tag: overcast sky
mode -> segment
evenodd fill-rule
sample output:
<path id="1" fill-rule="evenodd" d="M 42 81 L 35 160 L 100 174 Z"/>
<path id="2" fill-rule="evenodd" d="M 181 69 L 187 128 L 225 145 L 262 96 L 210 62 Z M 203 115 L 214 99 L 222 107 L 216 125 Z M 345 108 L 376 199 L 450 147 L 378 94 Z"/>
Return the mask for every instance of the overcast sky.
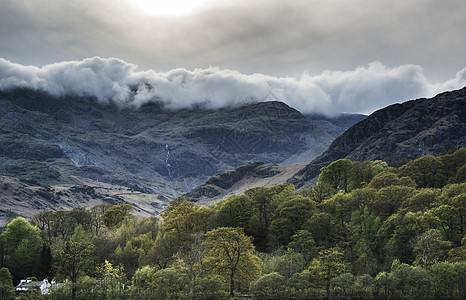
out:
<path id="1" fill-rule="evenodd" d="M 187 107 L 194 102 L 207 102 L 213 107 L 246 101 L 259 101 L 270 91 L 279 98 L 301 111 L 332 113 L 343 111 L 369 113 L 388 104 L 419 97 L 429 97 L 440 91 L 466 86 L 466 33 L 466 2 L 462 0 L 414 0 L 404 1 L 382 0 L 205 0 L 197 9 L 177 15 L 151 13 L 150 8 L 140 10 L 132 3 L 139 0 L 0 0 L 0 88 L 20 85 L 46 89 L 58 94 L 74 88 L 77 93 L 76 80 L 80 80 L 81 93 L 93 95 L 104 101 L 110 97 L 117 101 L 128 102 L 128 86 L 141 79 L 155 87 L 150 92 L 140 87 L 139 101 L 145 101 L 151 97 L 163 98 L 173 107 Z M 82 73 L 82 68 L 88 68 L 93 75 L 89 77 Z M 81 84 L 87 80 L 99 77 L 88 84 Z M 62 74 L 69 74 L 65 83 Z M 110 76 L 117 69 L 118 76 Z M 96 83 L 103 84 L 101 91 Z"/>

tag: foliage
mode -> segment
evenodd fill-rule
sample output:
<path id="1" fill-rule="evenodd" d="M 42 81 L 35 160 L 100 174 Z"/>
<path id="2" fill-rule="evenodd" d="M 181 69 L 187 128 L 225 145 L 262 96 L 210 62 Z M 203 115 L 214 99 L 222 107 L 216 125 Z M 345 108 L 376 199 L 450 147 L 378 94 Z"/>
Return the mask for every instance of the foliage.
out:
<path id="1" fill-rule="evenodd" d="M 11 299 L 14 293 L 13 281 L 13 277 L 9 271 L 6 267 L 2 267 L 0 270 L 0 300 L 4 300 Z"/>
<path id="2" fill-rule="evenodd" d="M 56 245 L 54 251 L 56 273 L 62 277 L 62 278 L 70 280 L 72 285 L 72 298 L 75 299 L 77 289 L 76 284 L 79 276 L 89 270 L 93 264 L 93 253 L 94 247 L 89 236 L 84 231 L 81 225 L 76 227 L 75 232 L 69 240 Z"/>
<path id="3" fill-rule="evenodd" d="M 241 228 L 222 227 L 211 231 L 206 234 L 206 239 L 203 244 L 205 248 L 204 249 L 205 264 L 208 269 L 228 279 L 229 285 L 229 292 L 230 296 L 234 296 L 234 291 L 242 286 L 248 287 L 250 282 L 260 274 L 260 260 L 254 253 L 254 248 L 251 237 L 246 236 Z"/>
<path id="4" fill-rule="evenodd" d="M 182 198 L 175 199 L 159 218 L 140 218 L 133 215 L 129 206 L 104 204 L 93 207 L 39 213 L 29 222 L 21 218 L 10 220 L 0 238 L 0 263 L 10 269 L 14 279 L 54 277 L 64 284 L 52 289 L 50 299 L 171 299 L 175 298 L 206 299 L 225 298 L 239 292 L 252 293 L 252 298 L 338 299 L 465 299 L 466 263 L 466 183 L 464 179 L 466 148 L 448 154 L 419 158 L 399 168 L 389 167 L 382 161 L 366 162 L 337 161 L 324 168 L 316 186 L 299 191 L 289 184 L 267 187 L 256 187 L 207 207 L 203 207 Z M 6 290 L 12 290 L 6 268 L 0 270 L 0 278 L 6 278 Z"/>
<path id="5" fill-rule="evenodd" d="M 42 240 L 39 228 L 31 224 L 23 218 L 20 217 L 10 220 L 1 236 L 1 237 L 5 244 L 5 249 L 6 253 L 5 264 L 11 272 L 15 280 L 19 280 L 32 273 L 34 274 L 38 272 L 39 268 L 39 259 L 40 251 L 42 248 Z"/>

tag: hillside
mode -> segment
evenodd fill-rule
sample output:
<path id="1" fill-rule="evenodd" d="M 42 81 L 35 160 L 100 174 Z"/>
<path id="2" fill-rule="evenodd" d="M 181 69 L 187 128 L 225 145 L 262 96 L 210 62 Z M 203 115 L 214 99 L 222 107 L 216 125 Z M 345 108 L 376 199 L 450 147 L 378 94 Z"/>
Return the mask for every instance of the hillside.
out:
<path id="1" fill-rule="evenodd" d="M 251 188 L 260 186 L 267 187 L 271 187 L 281 183 L 285 182 L 305 166 L 307 163 L 299 163 L 287 165 L 277 165 L 265 164 L 261 162 L 253 162 L 212 176 L 206 183 L 199 186 L 183 196 L 188 200 L 201 204 L 207 205 L 214 201 L 220 200 L 234 194 L 240 194 Z"/>
<path id="2" fill-rule="evenodd" d="M 345 158 L 355 161 L 376 160 L 383 160 L 394 165 L 405 160 L 410 160 L 425 155 L 436 154 L 449 149 L 453 146 L 459 148 L 466 145 L 466 88 L 458 90 L 442 93 L 430 99 L 421 99 L 408 101 L 401 104 L 392 105 L 377 111 L 352 127 L 334 141 L 327 150 L 295 175 L 288 181 L 299 187 L 314 184 L 321 168 L 338 159 Z"/>
<path id="3" fill-rule="evenodd" d="M 389 106 L 375 112 L 366 118 L 360 120 L 357 115 L 347 116 L 354 121 L 361 120 L 337 138 L 323 154 L 308 164 L 274 166 L 261 164 L 257 165 L 251 164 L 245 165 L 233 170 L 215 175 L 205 183 L 184 196 L 188 199 L 203 203 L 209 198 L 213 200 L 221 199 L 233 194 L 239 194 L 245 190 L 241 187 L 243 182 L 247 182 L 247 187 L 266 186 L 269 180 L 276 184 L 290 182 L 299 187 L 311 186 L 315 184 L 321 168 L 341 158 L 346 158 L 353 161 L 382 160 L 395 165 L 424 155 L 437 154 L 454 146 L 460 148 L 466 145 L 466 88 L 461 90 L 443 93 L 431 99 L 419 99 Z M 344 124 L 349 118 L 331 121 L 336 124 Z M 290 177 L 289 170 L 296 170 L 296 174 Z M 308 116 L 312 118 L 326 119 L 321 116 Z M 258 170 L 263 175 L 257 176 Z"/>
<path id="4" fill-rule="evenodd" d="M 360 115 L 344 115 L 337 118 L 325 118 L 321 116 L 305 116 L 281 102 L 273 101 L 215 110 L 198 107 L 176 111 L 168 110 L 156 102 L 132 109 L 120 109 L 110 102 L 106 105 L 99 104 L 91 98 L 78 96 L 54 97 L 44 92 L 23 89 L 0 92 L 0 174 L 17 179 L 33 180 L 44 187 L 89 185 L 97 187 L 101 183 L 127 188 L 143 194 L 152 194 L 158 199 L 172 199 L 191 190 L 206 181 L 211 176 L 252 161 L 262 161 L 268 164 L 292 164 L 311 160 L 323 152 L 337 136 L 344 132 L 353 120 L 365 117 Z M 14 200 L 10 194 L 0 194 L 5 203 Z M 49 208 L 45 204 L 36 208 Z M 75 205 L 85 205 L 76 201 Z"/>

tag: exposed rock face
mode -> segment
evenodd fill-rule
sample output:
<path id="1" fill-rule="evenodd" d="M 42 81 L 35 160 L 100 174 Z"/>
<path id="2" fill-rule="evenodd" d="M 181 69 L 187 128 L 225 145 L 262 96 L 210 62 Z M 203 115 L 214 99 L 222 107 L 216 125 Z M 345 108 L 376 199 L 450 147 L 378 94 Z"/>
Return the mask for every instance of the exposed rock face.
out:
<path id="1" fill-rule="evenodd" d="M 334 141 L 326 151 L 289 180 L 299 187 L 315 183 L 316 178 L 319 174 L 321 168 L 338 159 L 347 158 L 354 161 L 375 160 L 383 160 L 389 163 L 395 163 L 405 159 L 413 159 L 420 156 L 438 153 L 453 146 L 459 148 L 466 145 L 466 88 L 455 91 L 442 93 L 431 99 L 419 99 L 389 106 L 375 112 L 365 119 L 352 127 Z"/>
<path id="2" fill-rule="evenodd" d="M 43 184 L 79 184 L 81 178 L 125 186 L 138 191 L 162 195 L 172 198 L 187 192 L 206 181 L 211 175 L 254 161 L 276 164 L 309 161 L 324 151 L 333 140 L 346 129 L 347 124 L 340 126 L 327 119 L 305 116 L 283 103 L 274 101 L 216 110 L 196 108 L 189 110 L 169 111 L 156 103 L 146 105 L 138 109 L 120 109 L 111 105 L 99 105 L 91 99 L 83 97 L 67 97 L 57 98 L 40 91 L 17 90 L 0 93 L 0 174 L 34 179 Z"/>

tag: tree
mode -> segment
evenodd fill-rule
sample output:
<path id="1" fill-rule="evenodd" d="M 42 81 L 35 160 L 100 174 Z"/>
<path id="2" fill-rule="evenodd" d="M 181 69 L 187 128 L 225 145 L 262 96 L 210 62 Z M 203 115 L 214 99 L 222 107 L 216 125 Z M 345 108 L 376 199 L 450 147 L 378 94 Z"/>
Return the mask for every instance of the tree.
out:
<path id="1" fill-rule="evenodd" d="M 265 251 L 270 250 L 269 239 L 269 233 L 270 225 L 273 219 L 273 215 L 279 203 L 294 193 L 294 186 L 287 184 L 281 184 L 271 188 L 263 187 L 257 187 L 249 189 L 244 193 L 251 199 L 253 215 L 249 221 L 249 228 L 251 228 L 251 234 L 254 238 L 254 244 L 259 251 Z"/>
<path id="2" fill-rule="evenodd" d="M 40 279 L 42 279 L 50 277 L 51 273 L 52 265 L 52 255 L 50 246 L 43 244 L 39 257 L 38 266 L 38 271 L 37 275 L 38 275 Z"/>
<path id="3" fill-rule="evenodd" d="M 291 236 L 301 229 L 304 222 L 311 217 L 315 210 L 315 203 L 311 200 L 300 195 L 296 195 L 279 204 L 275 212 L 273 221 L 271 223 L 272 230 L 278 238 L 282 245 L 286 245 L 290 240 Z"/>
<path id="4" fill-rule="evenodd" d="M 216 213 L 221 220 L 219 223 L 223 225 L 220 227 L 243 227 L 247 232 L 249 221 L 253 214 L 252 206 L 252 202 L 250 198 L 244 194 L 240 195 L 235 195 L 231 196 L 224 200 L 218 202 L 215 208 Z"/>
<path id="5" fill-rule="evenodd" d="M 11 274 L 7 268 L 3 266 L 0 270 L 0 300 L 6 300 L 11 299 L 14 294 L 13 279 Z"/>
<path id="6" fill-rule="evenodd" d="M 338 276 L 344 272 L 345 268 L 342 258 L 343 258 L 343 253 L 335 248 L 331 248 L 324 250 L 320 251 L 318 257 L 313 260 L 310 265 L 309 270 L 311 276 L 314 280 L 318 282 L 322 282 L 326 290 L 327 295 L 327 299 L 330 293 L 330 285 L 331 279 Z"/>
<path id="7" fill-rule="evenodd" d="M 208 220 L 212 211 L 210 208 L 205 207 L 201 207 L 181 197 L 174 199 L 162 214 L 163 223 L 162 224 L 162 231 L 164 235 L 171 235 L 182 244 L 184 240 L 189 234 L 207 231 Z"/>
<path id="8" fill-rule="evenodd" d="M 31 224 L 23 218 L 19 217 L 14 219 L 9 222 L 1 236 L 4 241 L 7 254 L 6 259 L 6 264 L 11 271 L 15 280 L 19 280 L 28 276 L 35 275 L 38 270 L 39 253 L 42 246 L 42 241 L 39 229 Z"/>
<path id="9" fill-rule="evenodd" d="M 414 180 L 419 188 L 440 188 L 444 186 L 447 182 L 446 173 L 445 167 L 440 158 L 428 155 L 409 162 L 403 166 L 399 168 L 399 172 L 401 176 L 407 176 Z"/>
<path id="10" fill-rule="evenodd" d="M 131 240 L 126 243 L 124 247 L 117 246 L 114 254 L 115 258 L 115 262 L 118 264 L 123 265 L 126 272 L 129 276 L 132 276 L 139 266 L 139 262 L 141 258 L 144 254 L 144 250 L 140 248 L 134 246 Z"/>
<path id="11" fill-rule="evenodd" d="M 353 299 L 355 291 L 355 280 L 356 280 L 355 276 L 350 273 L 345 273 L 331 279 L 330 284 L 332 298 L 337 299 Z"/>
<path id="12" fill-rule="evenodd" d="M 230 296 L 234 296 L 234 292 L 237 286 L 234 283 L 248 283 L 260 274 L 260 259 L 254 253 L 254 248 L 251 237 L 246 236 L 241 228 L 223 227 L 210 231 L 206 235 L 206 239 L 203 243 L 204 249 L 205 264 L 214 272 L 222 276 L 228 280 L 230 287 L 229 291 Z"/>
<path id="13" fill-rule="evenodd" d="M 102 287 L 107 299 L 121 299 L 124 295 L 124 288 L 126 281 L 126 276 L 121 265 L 115 267 L 109 262 L 106 259 L 104 263 L 100 268 L 100 272 L 102 281 Z"/>
<path id="14" fill-rule="evenodd" d="M 287 245 L 299 254 L 300 252 L 308 263 L 312 257 L 317 253 L 315 245 L 315 241 L 311 233 L 307 230 L 303 229 L 296 232 L 291 238 L 291 242 Z"/>
<path id="15" fill-rule="evenodd" d="M 254 295 L 254 299 L 280 298 L 284 298 L 286 286 L 287 286 L 285 277 L 276 272 L 273 272 L 268 274 L 264 275 L 259 278 L 252 284 L 251 291 Z"/>
<path id="16" fill-rule="evenodd" d="M 173 268 L 166 268 L 158 271 L 154 273 L 152 282 L 150 287 L 155 291 L 153 291 L 157 298 L 158 299 L 174 299 L 181 298 L 185 295 L 186 289 L 188 285 L 188 281 L 187 276 L 178 270 Z"/>
<path id="17" fill-rule="evenodd" d="M 228 288 L 222 278 L 218 275 L 210 275 L 204 277 L 197 280 L 196 285 L 194 289 L 194 293 L 195 297 L 199 297 L 202 299 L 225 299 L 228 294 Z"/>
<path id="18" fill-rule="evenodd" d="M 272 255 L 266 255 L 263 259 L 263 273 L 268 273 L 277 272 L 285 278 L 291 278 L 294 274 L 302 272 L 306 268 L 307 264 L 304 259 L 303 255 L 300 253 L 296 253 L 293 249 L 289 248 L 286 251 L 282 250 Z"/>
<path id="19" fill-rule="evenodd" d="M 408 186 L 415 187 L 416 185 L 414 181 L 410 178 L 408 177 L 404 177 L 400 178 L 394 173 L 387 171 L 378 174 L 372 179 L 368 185 L 368 187 L 376 189 L 380 189 L 386 187 L 394 185 L 403 186 Z"/>
<path id="20" fill-rule="evenodd" d="M 161 234 L 156 240 L 153 246 L 149 252 L 147 258 L 148 262 L 157 266 L 161 269 L 167 268 L 171 262 L 175 259 L 175 255 L 182 244 L 182 243 L 175 235 L 171 235 L 167 234 L 163 235 Z"/>
<path id="21" fill-rule="evenodd" d="M 390 216 L 395 213 L 406 200 L 414 195 L 415 189 L 411 187 L 403 186 L 388 186 L 377 191 L 376 198 L 370 203 L 369 207 L 372 212 L 381 217 L 381 220 L 385 220 Z"/>
<path id="22" fill-rule="evenodd" d="M 188 277 L 190 282 L 189 293 L 191 296 L 195 291 L 195 287 L 198 282 L 198 280 L 204 276 L 203 263 L 203 254 L 202 243 L 205 239 L 205 235 L 201 233 L 196 234 L 192 234 L 188 236 L 186 242 L 182 246 L 177 254 L 177 258 L 178 256 L 183 269 L 186 273 Z"/>
<path id="23" fill-rule="evenodd" d="M 156 296 L 151 288 L 154 274 L 156 273 L 155 268 L 148 266 L 144 266 L 136 271 L 132 278 L 131 293 L 132 299 L 154 299 Z"/>
<path id="24" fill-rule="evenodd" d="M 416 255 L 415 263 L 419 264 L 424 266 L 433 264 L 446 258 L 447 250 L 451 245 L 451 243 L 447 241 L 444 241 L 442 236 L 439 231 L 432 229 L 417 236 L 414 245 L 414 251 Z"/>
<path id="25" fill-rule="evenodd" d="M 333 188 L 337 190 L 341 190 L 346 193 L 348 191 L 351 171 L 352 169 L 352 162 L 347 159 L 340 159 L 333 162 L 329 165 L 327 167 L 323 167 L 321 170 L 318 181 L 321 182 L 326 182 L 330 184 Z"/>
<path id="26" fill-rule="evenodd" d="M 50 217 L 52 222 L 52 236 L 57 238 L 66 239 L 73 235 L 75 228 L 77 225 L 74 218 L 72 216 L 70 211 L 64 210 L 59 210 L 52 213 Z"/>
<path id="27" fill-rule="evenodd" d="M 306 197 L 308 197 L 313 201 L 319 204 L 323 202 L 324 200 L 329 199 L 336 193 L 336 189 L 334 189 L 330 183 L 326 182 L 318 182 L 313 188 L 309 188 L 302 190 L 301 190 L 300 194 Z"/>
<path id="28" fill-rule="evenodd" d="M 56 246 L 53 252 L 55 261 L 55 267 L 58 274 L 70 280 L 72 284 L 72 298 L 75 299 L 76 293 L 76 283 L 79 276 L 93 265 L 93 259 L 92 255 L 94 250 L 94 246 L 91 242 L 90 238 L 85 234 L 81 225 L 77 225 L 74 235 L 67 241 L 64 241 L 60 244 Z"/>
<path id="29" fill-rule="evenodd" d="M 109 208 L 103 213 L 102 218 L 103 221 L 105 225 L 106 226 L 110 228 L 112 227 L 119 226 L 122 221 L 127 217 L 129 216 L 133 208 L 130 204 L 122 204 L 118 205 L 114 205 Z"/>

